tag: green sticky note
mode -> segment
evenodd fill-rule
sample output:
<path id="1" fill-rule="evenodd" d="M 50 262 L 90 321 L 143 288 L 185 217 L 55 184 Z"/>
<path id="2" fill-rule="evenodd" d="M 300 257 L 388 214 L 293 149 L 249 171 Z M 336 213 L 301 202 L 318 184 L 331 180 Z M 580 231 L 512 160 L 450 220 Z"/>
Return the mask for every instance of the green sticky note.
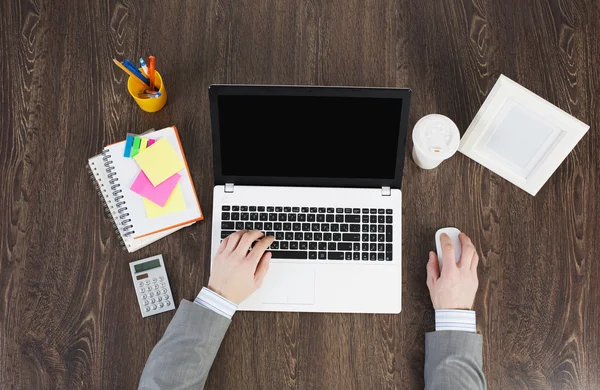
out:
<path id="1" fill-rule="evenodd" d="M 135 137 L 134 140 L 132 148 L 131 157 L 133 157 L 137 155 L 139 151 L 140 147 L 141 139 L 140 137 Z"/>

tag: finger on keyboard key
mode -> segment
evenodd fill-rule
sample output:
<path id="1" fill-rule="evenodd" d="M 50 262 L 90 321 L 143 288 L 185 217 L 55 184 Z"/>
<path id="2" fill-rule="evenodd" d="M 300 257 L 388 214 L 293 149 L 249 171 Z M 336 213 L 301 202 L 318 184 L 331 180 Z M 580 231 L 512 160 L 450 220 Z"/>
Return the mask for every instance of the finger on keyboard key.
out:
<path id="1" fill-rule="evenodd" d="M 223 239 L 227 237 L 231 234 L 235 232 L 231 231 L 227 231 L 223 230 L 222 232 L 221 230 L 221 238 L 223 238 Z"/>

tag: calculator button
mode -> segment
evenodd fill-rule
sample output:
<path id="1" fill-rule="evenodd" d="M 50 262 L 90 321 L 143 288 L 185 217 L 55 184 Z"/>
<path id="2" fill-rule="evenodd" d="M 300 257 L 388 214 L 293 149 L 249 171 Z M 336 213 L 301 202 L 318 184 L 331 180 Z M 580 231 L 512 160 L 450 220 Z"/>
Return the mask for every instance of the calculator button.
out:
<path id="1" fill-rule="evenodd" d="M 160 302 L 162 301 L 162 297 L 158 297 L 157 299 L 159 303 Z"/>
<path id="2" fill-rule="evenodd" d="M 143 296 L 142 294 L 142 299 L 146 299 L 147 297 L 147 296 L 145 293 Z"/>
<path id="3" fill-rule="evenodd" d="M 141 280 L 139 283 L 139 286 L 143 286 L 144 284 L 143 280 L 142 282 Z"/>
<path id="4" fill-rule="evenodd" d="M 164 295 L 163 298 L 163 299 L 168 300 L 169 298 L 169 296 L 168 295 Z"/>
<path id="5" fill-rule="evenodd" d="M 161 275 L 158 279 L 161 281 L 165 280 L 164 279 L 163 275 L 162 277 Z"/>
<path id="6" fill-rule="evenodd" d="M 163 294 L 166 294 L 167 292 L 166 288 L 165 290 L 164 288 L 162 291 Z"/>
<path id="7" fill-rule="evenodd" d="M 164 288 L 165 287 L 165 283 L 161 283 L 160 286 Z"/>
<path id="8" fill-rule="evenodd" d="M 146 280 L 145 284 L 148 285 L 150 284 L 150 281 L 148 280 Z"/>
<path id="9" fill-rule="evenodd" d="M 155 296 L 159 296 L 161 293 L 158 289 L 155 294 L 157 295 Z"/>
<path id="10" fill-rule="evenodd" d="M 166 306 L 170 306 L 171 302 L 170 304 L 170 301 L 167 301 L 165 302 Z"/>
<path id="11" fill-rule="evenodd" d="M 153 286 L 155 287 L 153 288 L 158 290 L 159 288 L 158 284 L 156 284 Z"/>
<path id="12" fill-rule="evenodd" d="M 152 282 L 155 283 L 157 282 L 157 279 L 155 278 L 153 278 Z"/>
<path id="13" fill-rule="evenodd" d="M 159 307 L 162 308 L 164 307 L 164 304 L 163 303 L 159 303 Z"/>
<path id="14" fill-rule="evenodd" d="M 145 309 L 147 312 L 150 311 L 150 307 L 148 306 L 146 306 Z"/>
<path id="15" fill-rule="evenodd" d="M 142 287 L 139 291 L 140 293 L 144 293 L 145 291 L 144 287 L 143 289 Z"/>
<path id="16" fill-rule="evenodd" d="M 153 291 L 152 293 L 151 291 L 149 294 L 150 297 L 153 297 L 154 295 Z"/>
<path id="17" fill-rule="evenodd" d="M 157 309 L 157 306 L 156 305 L 152 305 L 152 309 L 155 310 Z"/>
<path id="18" fill-rule="evenodd" d="M 156 301 L 153 297 L 150 301 L 151 303 L 155 303 Z"/>
<path id="19" fill-rule="evenodd" d="M 148 286 L 147 289 L 149 291 L 153 290 L 152 289 L 152 286 Z"/>
<path id="20" fill-rule="evenodd" d="M 149 303 L 147 300 L 144 300 L 144 304 L 146 307 Z"/>

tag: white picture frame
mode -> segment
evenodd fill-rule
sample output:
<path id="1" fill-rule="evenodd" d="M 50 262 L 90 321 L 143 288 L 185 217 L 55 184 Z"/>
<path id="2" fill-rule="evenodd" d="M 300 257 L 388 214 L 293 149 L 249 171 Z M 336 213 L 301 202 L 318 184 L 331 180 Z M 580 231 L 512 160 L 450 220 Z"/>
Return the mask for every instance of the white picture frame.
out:
<path id="1" fill-rule="evenodd" d="M 503 75 L 501 75 L 462 138 L 458 151 L 534 196 L 541 188 L 589 129 L 589 126 Z"/>

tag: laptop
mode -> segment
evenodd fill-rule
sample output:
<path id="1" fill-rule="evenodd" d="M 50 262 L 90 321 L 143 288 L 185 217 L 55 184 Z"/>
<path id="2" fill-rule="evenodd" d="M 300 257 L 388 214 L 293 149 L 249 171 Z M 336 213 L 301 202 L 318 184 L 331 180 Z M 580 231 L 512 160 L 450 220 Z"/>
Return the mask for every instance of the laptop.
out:
<path id="1" fill-rule="evenodd" d="M 212 244 L 212 259 L 224 238 L 239 229 L 258 229 L 276 237 L 270 248 L 272 258 L 269 271 L 261 288 L 239 306 L 239 310 L 265 311 L 377 313 L 399 313 L 401 309 L 402 228 L 401 221 L 402 206 L 401 185 L 411 91 L 407 89 L 339 87 L 243 85 L 210 85 L 209 92 L 213 143 L 214 177 Z"/>

